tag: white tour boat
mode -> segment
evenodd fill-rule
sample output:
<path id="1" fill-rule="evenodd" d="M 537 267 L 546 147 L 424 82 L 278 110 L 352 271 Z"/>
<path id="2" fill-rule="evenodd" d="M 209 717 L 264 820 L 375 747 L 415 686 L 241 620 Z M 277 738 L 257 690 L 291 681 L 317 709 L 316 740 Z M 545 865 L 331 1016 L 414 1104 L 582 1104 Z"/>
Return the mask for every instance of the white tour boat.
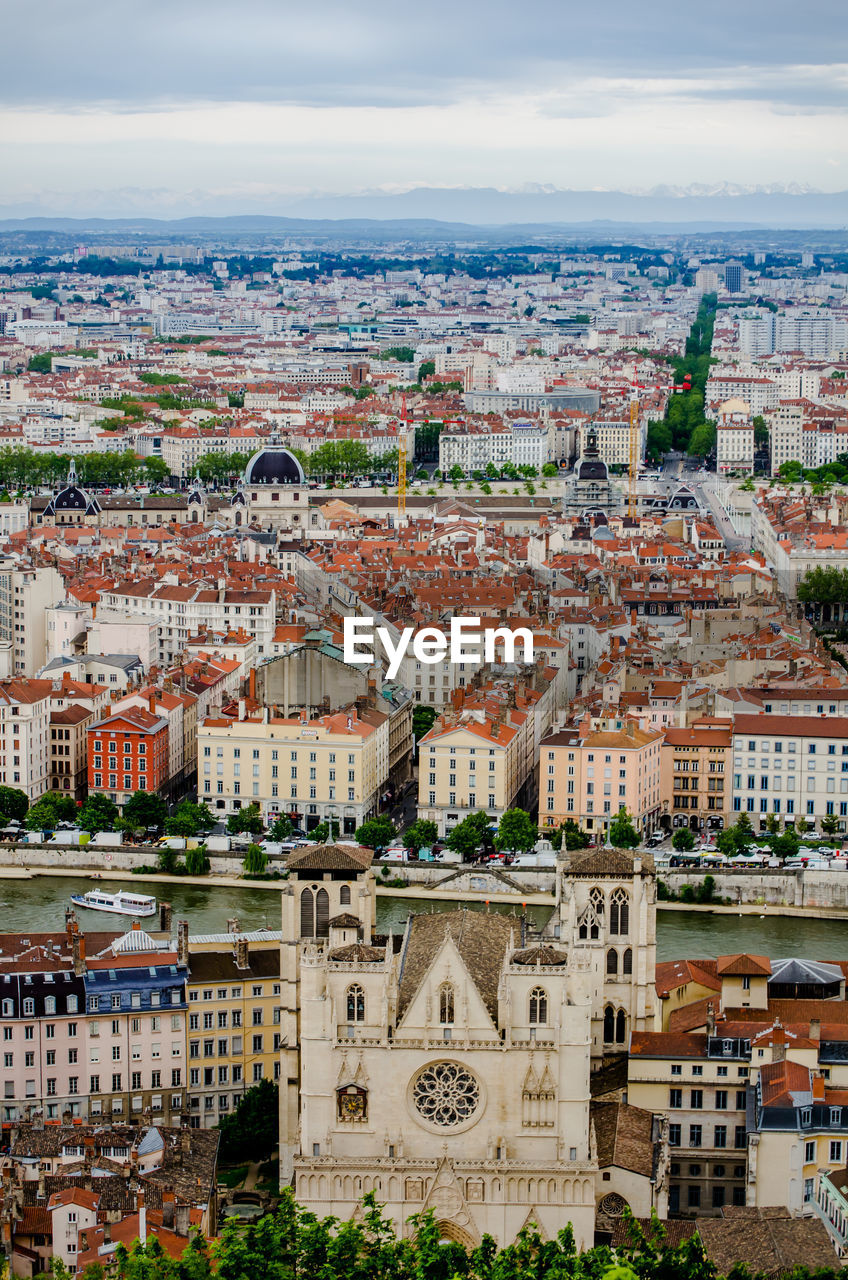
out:
<path id="1" fill-rule="evenodd" d="M 71 895 L 71 903 L 76 906 L 92 910 L 142 917 L 154 915 L 158 906 L 154 897 L 120 891 L 114 894 L 98 889 L 93 889 L 84 894 Z"/>

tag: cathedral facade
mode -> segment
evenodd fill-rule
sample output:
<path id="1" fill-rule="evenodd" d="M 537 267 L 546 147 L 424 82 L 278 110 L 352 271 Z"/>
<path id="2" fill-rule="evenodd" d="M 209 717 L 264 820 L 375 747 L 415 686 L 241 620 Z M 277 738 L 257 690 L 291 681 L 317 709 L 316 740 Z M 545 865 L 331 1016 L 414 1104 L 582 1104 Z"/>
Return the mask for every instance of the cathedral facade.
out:
<path id="1" fill-rule="evenodd" d="M 374 880 L 368 851 L 337 844 L 305 850 L 289 858 L 290 878 L 283 895 L 283 1047 L 280 1154 L 282 1179 L 294 1182 L 297 1199 L 316 1213 L 349 1218 L 361 1213 L 361 1196 L 372 1190 L 399 1232 L 409 1231 L 409 1218 L 432 1209 L 442 1235 L 472 1248 L 486 1232 L 505 1245 L 532 1219 L 549 1238 L 571 1221 L 579 1247 L 593 1243 L 598 1199 L 615 1190 L 609 1170 L 600 1175 L 590 1099 L 592 1056 L 603 1057 L 607 1004 L 614 1000 L 613 1045 L 619 1010 L 627 1027 L 649 1016 L 648 1002 L 624 991 L 635 986 L 652 953 L 636 935 L 651 913 L 651 895 L 639 897 L 615 946 L 640 956 L 627 984 L 606 982 L 606 939 L 614 890 L 632 895 L 644 878 L 628 854 L 614 886 L 608 853 L 585 856 L 605 859 L 593 885 L 585 861 L 576 877 L 563 865 L 557 939 L 528 942 L 519 918 L 467 909 L 411 915 L 401 936 L 376 937 Z M 633 1211 L 648 1212 L 657 1202 L 653 1148 L 642 1161 L 650 1171 Z M 603 886 L 604 910 L 590 889 Z"/>

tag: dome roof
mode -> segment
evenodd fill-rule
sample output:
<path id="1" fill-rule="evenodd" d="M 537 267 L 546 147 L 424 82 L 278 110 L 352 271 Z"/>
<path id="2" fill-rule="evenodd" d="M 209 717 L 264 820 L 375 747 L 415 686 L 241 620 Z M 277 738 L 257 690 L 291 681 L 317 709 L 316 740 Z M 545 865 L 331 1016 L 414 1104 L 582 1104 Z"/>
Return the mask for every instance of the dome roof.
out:
<path id="1" fill-rule="evenodd" d="M 259 485 L 278 485 L 283 484 L 300 485 L 305 483 L 304 472 L 298 459 L 288 450 L 282 447 L 269 446 L 259 451 L 251 457 L 245 471 L 245 484 L 252 486 Z"/>
<path id="2" fill-rule="evenodd" d="M 54 505 L 54 510 L 85 510 L 88 505 L 88 499 L 85 493 L 79 488 L 75 486 L 70 486 L 60 491 L 55 498 Z"/>

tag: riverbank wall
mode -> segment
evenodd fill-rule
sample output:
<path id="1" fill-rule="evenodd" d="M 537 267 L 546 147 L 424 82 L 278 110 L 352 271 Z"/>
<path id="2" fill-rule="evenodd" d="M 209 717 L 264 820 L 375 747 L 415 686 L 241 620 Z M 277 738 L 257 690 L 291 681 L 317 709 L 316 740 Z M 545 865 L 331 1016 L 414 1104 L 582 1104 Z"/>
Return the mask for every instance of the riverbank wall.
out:
<path id="1" fill-rule="evenodd" d="M 848 870 L 802 870 L 787 872 L 764 870 L 760 872 L 710 872 L 715 882 L 714 894 L 717 901 L 725 900 L 731 906 L 747 905 L 794 908 L 804 910 L 848 911 Z M 685 884 L 697 891 L 704 878 L 704 872 L 682 871 L 663 871 L 660 877 L 665 885 L 678 897 Z"/>

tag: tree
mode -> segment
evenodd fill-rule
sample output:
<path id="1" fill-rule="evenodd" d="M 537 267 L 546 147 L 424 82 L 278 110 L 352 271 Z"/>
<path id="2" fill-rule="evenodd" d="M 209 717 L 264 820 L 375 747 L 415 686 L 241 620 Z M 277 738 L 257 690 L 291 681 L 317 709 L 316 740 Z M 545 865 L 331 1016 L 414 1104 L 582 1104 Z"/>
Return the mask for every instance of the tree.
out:
<path id="1" fill-rule="evenodd" d="M 613 847 L 620 848 L 635 848 L 640 844 L 641 838 L 633 824 L 630 816 L 625 807 L 621 806 L 616 816 L 610 824 L 609 833 L 609 840 Z"/>
<path id="2" fill-rule="evenodd" d="M 14 820 L 20 822 L 25 818 L 29 805 L 28 798 L 25 792 L 9 786 L 0 786 L 0 813 L 7 822 Z"/>
<path id="3" fill-rule="evenodd" d="M 355 832 L 355 838 L 360 844 L 373 849 L 378 849 L 386 847 L 396 834 L 396 828 L 388 815 L 383 815 L 365 821 Z"/>
<path id="4" fill-rule="evenodd" d="M 47 792 L 29 810 L 25 817 L 24 824 L 29 830 L 48 829 L 53 828 L 61 821 L 70 821 L 77 818 L 77 806 L 75 800 L 69 795 Z"/>
<path id="5" fill-rule="evenodd" d="M 526 811 L 516 808 L 504 812 L 501 817 L 495 838 L 495 846 L 500 851 L 527 850 L 533 846 L 537 838 L 537 828 Z"/>
<path id="6" fill-rule="evenodd" d="M 824 833 L 830 836 L 835 835 L 839 830 L 839 819 L 833 814 L 825 814 L 821 819 L 821 828 Z"/>
<path id="7" fill-rule="evenodd" d="M 797 597 L 800 602 L 818 605 L 827 604 L 843 604 L 848 602 L 848 569 L 843 569 L 833 566 L 827 567 L 817 566 L 806 573 L 798 586 Z"/>
<path id="8" fill-rule="evenodd" d="M 800 846 L 800 840 L 798 835 L 794 828 L 786 828 L 784 832 L 774 838 L 772 842 L 772 849 L 774 854 L 784 859 L 797 856 Z"/>
<path id="9" fill-rule="evenodd" d="M 264 873 L 266 869 L 268 860 L 267 855 L 260 846 L 254 843 L 249 846 L 244 861 L 244 873 L 250 875 L 260 875 Z"/>
<path id="10" fill-rule="evenodd" d="M 221 1134 L 219 1155 L 222 1160 L 231 1161 L 247 1158 L 253 1161 L 267 1159 L 276 1145 L 279 1132 L 279 1088 L 272 1080 L 264 1079 L 246 1090 L 233 1113 L 222 1118 L 218 1125 Z"/>
<path id="11" fill-rule="evenodd" d="M 338 819 L 331 819 L 330 820 L 321 822 L 315 826 L 310 834 L 313 840 L 317 844 L 329 843 L 338 838 L 340 830 Z"/>
<path id="12" fill-rule="evenodd" d="M 438 839 L 438 830 L 437 825 L 433 820 L 419 819 L 408 827 L 404 835 L 404 840 L 407 847 L 417 852 L 424 847 L 430 846 Z"/>
<path id="13" fill-rule="evenodd" d="M 216 823 L 216 819 L 206 804 L 198 804 L 188 799 L 184 799 L 178 806 L 173 815 L 166 818 L 164 825 L 166 834 L 182 836 L 195 836 L 212 829 Z"/>
<path id="14" fill-rule="evenodd" d="M 590 843 L 590 836 L 579 827 L 570 817 L 559 829 L 556 837 L 552 837 L 552 842 L 561 847 L 563 834 L 565 838 L 565 844 L 566 850 L 576 850 L 588 847 Z"/>
<path id="15" fill-rule="evenodd" d="M 243 833 L 258 835 L 264 831 L 264 825 L 261 818 L 258 802 L 240 809 L 228 816 L 227 821 L 227 830 L 232 835 Z"/>
<path id="16" fill-rule="evenodd" d="M 769 429 L 765 419 L 762 415 L 757 415 L 753 417 L 754 437 L 755 446 L 763 446 L 768 444 L 769 440 Z"/>
<path id="17" fill-rule="evenodd" d="M 126 826 L 134 828 L 154 827 L 161 830 L 166 819 L 168 810 L 166 802 L 154 791 L 135 791 L 123 808 L 123 819 Z M 169 832 L 169 834 L 195 834 L 182 832 Z"/>
<path id="18" fill-rule="evenodd" d="M 455 463 L 450 469 L 448 473 L 448 478 L 454 483 L 461 481 L 464 477 L 465 473 L 462 467 Z"/>
<path id="19" fill-rule="evenodd" d="M 168 466 L 160 457 L 150 456 L 143 460 L 142 467 L 146 475 L 147 480 L 153 484 L 160 484 L 170 477 L 170 470 Z"/>
<path id="20" fill-rule="evenodd" d="M 483 844 L 491 842 L 490 821 L 488 815 L 480 811 L 476 811 L 467 815 L 446 837 L 446 845 L 453 851 L 459 853 L 464 862 L 472 861 Z"/>
<path id="21" fill-rule="evenodd" d="M 210 869 L 210 860 L 204 848 L 198 847 L 190 848 L 186 850 L 185 864 L 187 874 L 194 876 L 199 876 L 207 874 Z"/>
<path id="22" fill-rule="evenodd" d="M 672 449 L 672 435 L 671 428 L 664 422 L 650 421 L 648 425 L 646 436 L 646 458 L 654 464 L 661 461 L 662 457 Z"/>
<path id="23" fill-rule="evenodd" d="M 286 840 L 291 836 L 293 828 L 291 820 L 285 815 L 280 815 L 272 824 L 268 832 L 268 838 L 274 842 L 278 842 Z"/>
<path id="24" fill-rule="evenodd" d="M 559 473 L 559 469 L 555 463 L 550 462 L 543 464 L 542 471 L 543 477 L 550 478 L 556 477 Z"/>
<path id="25" fill-rule="evenodd" d="M 118 823 L 119 813 L 117 806 L 108 796 L 97 793 L 89 794 L 79 814 L 79 826 L 93 834 L 102 831 L 113 831 Z"/>
<path id="26" fill-rule="evenodd" d="M 741 812 L 735 825 L 731 826 L 720 832 L 716 840 L 717 849 L 722 853 L 730 857 L 747 854 L 753 841 L 754 835 L 752 825 L 747 813 Z"/>
<path id="27" fill-rule="evenodd" d="M 427 360 L 422 362 L 419 366 L 417 378 L 417 383 L 422 384 L 426 378 L 435 374 L 435 362 L 432 360 Z"/>
<path id="28" fill-rule="evenodd" d="M 682 827 L 675 831 L 672 837 L 672 846 L 676 851 L 687 852 L 693 849 L 695 844 L 695 837 L 692 831 L 687 827 Z"/>
<path id="29" fill-rule="evenodd" d="M 697 456 L 704 457 L 716 447 L 717 434 L 715 426 L 711 423 L 705 422 L 695 427 L 691 434 L 687 448 L 689 454 Z"/>
<path id="30" fill-rule="evenodd" d="M 435 707 L 419 704 L 414 707 L 412 725 L 416 744 L 431 729 L 437 717 L 437 712 Z"/>

